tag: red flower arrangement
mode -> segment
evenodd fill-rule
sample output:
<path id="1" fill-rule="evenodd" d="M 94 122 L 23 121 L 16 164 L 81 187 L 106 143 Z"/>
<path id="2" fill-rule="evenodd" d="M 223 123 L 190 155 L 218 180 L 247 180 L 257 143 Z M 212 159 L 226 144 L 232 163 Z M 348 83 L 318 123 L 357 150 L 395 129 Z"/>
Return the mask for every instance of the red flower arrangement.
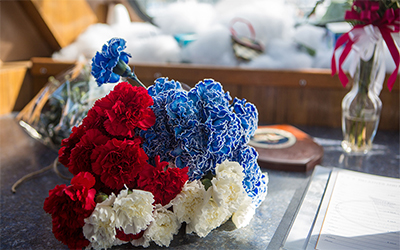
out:
<path id="1" fill-rule="evenodd" d="M 155 116 L 150 107 L 153 103 L 152 98 L 148 95 L 147 90 L 141 87 L 135 87 L 126 82 L 121 82 L 105 97 L 96 101 L 92 109 L 88 110 L 88 115 L 84 118 L 81 125 L 73 128 L 72 133 L 69 138 L 62 140 L 62 147 L 59 151 L 59 160 L 63 165 L 67 167 L 72 174 L 76 175 L 81 172 L 90 172 L 97 180 L 96 186 L 100 191 L 108 193 L 117 192 L 122 189 L 126 184 L 128 188 L 136 188 L 136 180 L 138 174 L 147 163 L 148 158 L 141 146 L 142 140 L 137 134 L 140 129 L 145 130 L 150 127 L 155 123 Z"/>
<path id="2" fill-rule="evenodd" d="M 66 166 L 74 176 L 70 186 L 60 185 L 49 191 L 49 195 L 44 204 L 44 210 L 52 215 L 53 231 L 56 238 L 71 248 L 80 248 L 88 246 L 90 242 L 84 235 L 83 228 L 86 218 L 90 216 L 96 207 L 96 200 L 99 204 L 106 199 L 101 197 L 113 194 L 117 195 L 124 189 L 139 189 L 151 192 L 154 197 L 154 204 L 167 204 L 181 192 L 183 186 L 188 179 L 187 168 L 168 168 L 168 162 L 160 162 L 160 157 L 156 157 L 156 167 L 148 163 L 148 157 L 142 147 L 142 138 L 138 135 L 141 130 L 146 130 L 155 123 L 155 116 L 150 106 L 154 104 L 152 99 L 145 88 L 132 86 L 126 82 L 121 82 L 105 97 L 97 101 L 79 126 L 73 128 L 70 136 L 62 141 L 62 147 L 59 151 L 59 162 Z M 127 234 L 120 228 L 116 228 L 116 238 L 125 241 L 139 238 L 144 234 Z"/>
<path id="3" fill-rule="evenodd" d="M 83 171 L 89 172 L 93 173 L 91 166 L 91 155 L 93 150 L 98 146 L 106 144 L 109 138 L 101 133 L 98 129 L 88 129 L 85 133 L 80 139 L 80 141 L 74 145 L 74 147 L 71 151 L 70 156 L 66 165 L 71 173 L 75 175 Z"/>

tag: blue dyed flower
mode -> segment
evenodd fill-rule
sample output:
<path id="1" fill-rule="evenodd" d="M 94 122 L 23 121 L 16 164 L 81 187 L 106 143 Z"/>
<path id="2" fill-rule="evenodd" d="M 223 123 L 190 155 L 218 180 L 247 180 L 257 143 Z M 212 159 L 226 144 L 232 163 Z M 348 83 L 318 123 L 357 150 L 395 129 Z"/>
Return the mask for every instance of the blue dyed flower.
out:
<path id="1" fill-rule="evenodd" d="M 117 38 L 113 38 L 103 45 L 101 52 L 96 52 L 96 55 L 92 59 L 92 69 L 91 73 L 95 78 L 99 86 L 105 83 L 114 83 L 118 82 L 121 76 L 128 76 L 131 72 L 129 66 L 127 66 L 129 59 L 131 55 L 123 51 L 126 47 L 124 39 Z"/>
<path id="2" fill-rule="evenodd" d="M 174 81 L 174 80 L 169 81 L 167 77 L 165 78 L 159 78 L 155 80 L 155 84 L 149 87 L 148 90 L 149 95 L 154 97 L 161 94 L 165 94 L 170 90 L 183 90 L 180 83 L 178 81 Z"/>
<path id="3" fill-rule="evenodd" d="M 247 143 L 251 140 L 250 139 L 254 134 L 258 126 L 258 112 L 256 108 L 253 104 L 249 103 L 244 99 L 241 100 L 237 98 L 235 98 L 233 102 L 233 106 L 235 113 L 239 118 L 241 122 L 241 125 L 244 130 L 243 138 L 243 143 Z"/>
<path id="4" fill-rule="evenodd" d="M 197 83 L 195 87 L 190 90 L 188 94 L 190 99 L 192 100 L 194 104 L 198 109 L 203 111 L 204 119 L 205 119 L 209 116 L 208 112 L 216 106 L 220 106 L 228 108 L 229 106 L 229 101 L 232 101 L 228 91 L 225 93 L 220 83 L 215 81 L 211 79 L 205 79 L 204 81 Z"/>
<path id="5" fill-rule="evenodd" d="M 234 135 L 241 134 L 240 127 L 239 129 L 240 121 L 236 115 L 229 110 L 229 109 L 222 106 L 216 106 L 210 111 L 210 115 L 207 120 L 206 123 L 210 131 L 209 139 L 208 141 L 207 150 L 211 152 L 215 155 L 217 164 L 220 164 L 227 159 L 231 158 L 234 149 L 238 146 L 240 141 L 237 139 L 241 138 Z"/>
<path id="6" fill-rule="evenodd" d="M 265 198 L 267 192 L 267 188 L 268 178 L 262 173 L 260 168 L 257 162 L 258 154 L 254 148 L 248 145 L 244 145 L 237 149 L 232 160 L 238 162 L 244 169 L 243 171 L 245 175 L 243 181 L 243 185 L 249 197 L 253 199 L 253 203 L 257 208 Z"/>
<path id="7" fill-rule="evenodd" d="M 143 147 L 150 159 L 160 154 L 164 161 L 173 162 L 178 168 L 189 167 L 188 175 L 190 180 L 200 179 L 209 172 L 214 173 L 216 165 L 226 160 L 239 162 L 243 167 L 244 176 L 243 185 L 249 197 L 253 198 L 253 202 L 257 207 L 266 195 L 267 182 L 257 163 L 257 152 L 251 147 L 247 145 L 248 138 L 252 135 L 257 127 L 258 114 L 255 106 L 243 100 L 235 99 L 232 105 L 228 102 L 232 99 L 223 89 L 221 84 L 210 79 L 200 82 L 188 92 L 183 90 L 180 83 L 166 78 L 159 78 L 148 90 L 154 101 L 152 108 L 157 118 L 155 125 L 146 131 L 142 131 L 141 135 L 144 139 Z"/>
<path id="8" fill-rule="evenodd" d="M 167 106 L 165 107 L 168 115 L 171 119 L 171 121 L 177 121 L 195 119 L 196 111 L 191 100 L 190 101 L 187 95 L 187 92 L 181 91 L 177 92 L 170 92 L 170 93 L 167 97 Z"/>

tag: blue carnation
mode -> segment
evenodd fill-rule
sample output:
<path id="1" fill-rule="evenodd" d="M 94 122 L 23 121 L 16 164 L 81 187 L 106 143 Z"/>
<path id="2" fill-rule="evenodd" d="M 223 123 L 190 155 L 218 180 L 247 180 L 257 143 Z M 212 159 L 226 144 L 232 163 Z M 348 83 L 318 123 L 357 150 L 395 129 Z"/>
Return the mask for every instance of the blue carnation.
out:
<path id="1" fill-rule="evenodd" d="M 243 143 L 247 144 L 250 140 L 250 139 L 254 134 L 258 126 L 258 112 L 256 108 L 253 104 L 249 103 L 244 99 L 241 100 L 237 98 L 235 98 L 233 102 L 233 106 L 235 113 L 239 118 L 240 119 L 242 128 L 244 129 L 243 134 Z"/>
<path id="2" fill-rule="evenodd" d="M 217 164 L 223 163 L 223 161 L 232 157 L 233 150 L 239 145 L 240 141 L 239 142 L 240 137 L 235 136 L 238 134 L 241 134 L 240 121 L 237 116 L 228 109 L 222 106 L 215 106 L 210 111 L 210 115 L 207 120 L 206 123 L 210 131 L 207 150 L 211 152 L 215 155 Z"/>
<path id="3" fill-rule="evenodd" d="M 148 92 L 150 96 L 154 97 L 160 94 L 165 94 L 170 90 L 183 90 L 181 85 L 178 81 L 174 81 L 174 80 L 169 81 L 168 78 L 157 78 L 155 81 L 154 85 L 153 85 L 148 88 Z"/>
<path id="4" fill-rule="evenodd" d="M 254 148 L 248 145 L 244 145 L 237 149 L 232 160 L 238 162 L 244 169 L 243 171 L 245 175 L 243 181 L 243 185 L 247 193 L 252 199 L 254 205 L 259 206 L 264 199 L 267 191 L 267 185 L 266 178 L 262 172 L 257 162 L 258 154 Z"/>
<path id="5" fill-rule="evenodd" d="M 175 124 L 172 125 L 178 125 L 182 121 L 186 121 L 192 119 L 196 119 L 196 109 L 193 105 L 193 102 L 188 98 L 187 93 L 186 91 L 173 91 L 175 92 L 170 92 L 167 96 L 167 105 L 165 108 L 169 117 L 170 117 L 172 122 Z"/>
<path id="6" fill-rule="evenodd" d="M 197 83 L 195 87 L 190 90 L 188 94 L 190 99 L 192 100 L 194 104 L 198 109 L 203 111 L 202 115 L 204 120 L 208 118 L 210 109 L 216 106 L 222 106 L 228 108 L 229 106 L 229 101 L 232 101 L 228 91 L 225 93 L 220 83 L 215 81 L 211 79 L 207 79 L 203 81 L 198 83 Z"/>
<path id="7" fill-rule="evenodd" d="M 159 155 L 162 161 L 170 161 L 172 157 L 172 150 L 177 147 L 178 143 L 175 136 L 173 127 L 169 126 L 169 117 L 165 108 L 166 104 L 166 97 L 167 96 L 163 95 L 153 97 L 154 103 L 152 107 L 154 113 L 156 117 L 156 121 L 154 125 L 148 129 L 140 131 L 140 136 L 144 138 L 143 148 L 150 159 L 154 159 L 155 156 Z"/>
<path id="8" fill-rule="evenodd" d="M 91 72 L 99 86 L 105 83 L 114 83 L 118 82 L 121 76 L 130 76 L 131 72 L 130 68 L 127 66 L 129 59 L 131 55 L 123 51 L 126 47 L 124 39 L 117 38 L 113 38 L 103 45 L 101 52 L 96 52 L 96 55 L 92 59 L 92 70 Z"/>
<path id="9" fill-rule="evenodd" d="M 152 108 L 156 116 L 156 122 L 154 126 L 141 133 L 144 140 L 143 146 L 150 159 L 159 154 L 163 160 L 173 162 L 178 168 L 189 167 L 188 175 L 190 180 L 200 179 L 209 172 L 215 173 L 215 166 L 226 160 L 239 162 L 243 167 L 244 176 L 243 185 L 248 195 L 253 199 L 253 203 L 258 206 L 265 197 L 267 185 L 266 180 L 259 167 L 257 161 L 258 154 L 254 149 L 246 144 L 250 136 L 252 136 L 257 126 L 258 113 L 254 105 L 243 100 L 235 99 L 232 105 L 228 104 L 231 98 L 223 89 L 221 84 L 210 79 L 200 82 L 188 92 L 183 90 L 180 83 L 166 78 L 159 78 L 148 90 L 154 101 Z"/>

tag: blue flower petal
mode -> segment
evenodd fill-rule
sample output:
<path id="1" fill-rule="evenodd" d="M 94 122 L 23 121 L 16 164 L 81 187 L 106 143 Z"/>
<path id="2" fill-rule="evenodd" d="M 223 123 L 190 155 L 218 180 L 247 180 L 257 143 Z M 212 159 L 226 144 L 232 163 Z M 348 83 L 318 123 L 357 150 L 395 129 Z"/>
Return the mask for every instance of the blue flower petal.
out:
<path id="1" fill-rule="evenodd" d="M 130 54 L 123 51 L 126 47 L 126 43 L 124 39 L 118 38 L 113 38 L 107 42 L 108 43 L 103 45 L 101 52 L 96 52 L 96 55 L 92 59 L 92 69 L 91 73 L 95 78 L 99 86 L 105 83 L 114 83 L 119 82 L 120 76 L 114 73 L 114 68 L 118 65 L 118 61 L 121 60 L 127 65 L 129 61 Z"/>
<path id="2" fill-rule="evenodd" d="M 148 90 L 154 101 L 152 108 L 156 116 L 156 124 L 141 134 L 144 139 L 144 148 L 150 159 L 159 154 L 164 160 L 175 163 L 178 168 L 189 167 L 188 175 L 190 180 L 199 179 L 210 171 L 214 174 L 216 165 L 226 160 L 239 162 L 243 167 L 244 178 L 243 185 L 247 193 L 253 200 L 254 205 L 258 207 L 266 195 L 267 184 L 257 162 L 258 155 L 254 148 L 247 145 L 249 138 L 253 135 L 258 123 L 258 113 L 254 105 L 243 100 L 235 99 L 232 105 L 228 104 L 231 99 L 230 94 L 224 92 L 221 84 L 210 79 L 200 82 L 188 92 L 182 90 L 180 83 L 166 78 L 159 78 Z"/>

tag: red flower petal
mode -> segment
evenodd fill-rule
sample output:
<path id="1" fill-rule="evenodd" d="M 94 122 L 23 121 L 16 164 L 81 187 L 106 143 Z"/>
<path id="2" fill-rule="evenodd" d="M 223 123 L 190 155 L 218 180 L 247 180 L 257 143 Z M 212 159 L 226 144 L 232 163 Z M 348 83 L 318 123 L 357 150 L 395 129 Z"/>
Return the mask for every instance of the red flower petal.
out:
<path id="1" fill-rule="evenodd" d="M 88 129 L 85 135 L 83 135 L 80 141 L 75 146 L 71 151 L 71 154 L 69 164 L 67 165 L 69 170 L 72 174 L 76 175 L 80 172 L 92 172 L 91 161 L 91 155 L 94 148 L 100 145 L 104 145 L 110 138 L 104 135 L 97 129 Z"/>
<path id="2" fill-rule="evenodd" d="M 82 136 L 83 136 L 85 132 L 85 128 L 82 126 L 78 126 L 80 127 L 74 127 L 72 128 L 72 132 L 68 138 L 64 139 L 63 138 L 61 145 L 64 147 L 61 147 L 58 153 L 59 153 L 59 162 L 65 166 L 67 166 L 69 162 L 69 158 L 71 153 L 71 151 L 80 140 Z"/>
<path id="3" fill-rule="evenodd" d="M 49 197 L 46 198 L 44 204 L 44 210 L 52 215 L 53 225 L 53 232 L 56 238 L 71 248 L 81 248 L 86 246 L 90 243 L 83 236 L 82 228 L 84 225 L 84 219 L 92 213 L 96 205 L 94 199 L 96 193 L 96 189 L 89 189 L 95 184 L 94 182 L 95 178 L 89 173 L 82 172 L 73 178 L 70 186 L 62 185 L 57 185 L 54 189 L 49 191 Z"/>
<path id="4" fill-rule="evenodd" d="M 188 166 L 182 169 L 176 168 L 169 168 L 164 171 L 164 168 L 169 164 L 166 162 L 160 162 L 160 158 L 158 155 L 155 159 L 156 163 L 156 167 L 149 165 L 144 166 L 142 171 L 137 182 L 138 187 L 143 190 L 151 192 L 154 195 L 155 203 L 156 204 L 166 205 L 181 192 L 183 186 L 188 179 Z"/>
<path id="5" fill-rule="evenodd" d="M 88 189 L 92 188 L 95 184 L 95 179 L 92 174 L 91 174 L 87 172 L 80 172 L 79 174 L 72 178 L 71 183 L 73 185 L 81 185 Z"/>
<path id="6" fill-rule="evenodd" d="M 97 101 L 92 109 L 99 115 L 105 119 L 103 125 L 107 132 L 114 136 L 134 137 L 135 133 L 135 128 L 146 129 L 155 124 L 155 116 L 150 106 L 153 105 L 153 101 L 147 90 L 141 87 L 134 87 L 126 82 L 121 82 L 105 97 Z"/>
<path id="7" fill-rule="evenodd" d="M 91 158 L 93 163 L 92 165 L 92 169 L 95 174 L 99 175 L 102 182 L 108 187 L 112 189 L 120 190 L 126 185 L 131 188 L 135 186 L 136 178 L 141 171 L 143 166 L 147 164 L 147 160 L 148 158 L 144 151 L 140 146 L 141 138 L 136 138 L 133 140 L 124 140 L 122 141 L 114 138 L 105 144 L 94 149 Z"/>

